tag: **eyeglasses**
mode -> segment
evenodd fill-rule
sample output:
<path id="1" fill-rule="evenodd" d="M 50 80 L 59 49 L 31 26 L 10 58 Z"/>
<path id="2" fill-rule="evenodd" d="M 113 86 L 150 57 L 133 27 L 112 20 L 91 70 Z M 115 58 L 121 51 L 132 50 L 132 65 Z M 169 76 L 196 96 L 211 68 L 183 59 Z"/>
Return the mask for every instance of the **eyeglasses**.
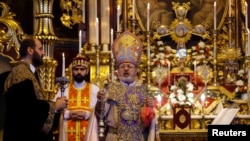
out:
<path id="1" fill-rule="evenodd" d="M 121 69 L 126 69 L 124 68 L 132 69 L 137 68 L 133 65 L 131 64 L 123 64 L 118 67 Z"/>

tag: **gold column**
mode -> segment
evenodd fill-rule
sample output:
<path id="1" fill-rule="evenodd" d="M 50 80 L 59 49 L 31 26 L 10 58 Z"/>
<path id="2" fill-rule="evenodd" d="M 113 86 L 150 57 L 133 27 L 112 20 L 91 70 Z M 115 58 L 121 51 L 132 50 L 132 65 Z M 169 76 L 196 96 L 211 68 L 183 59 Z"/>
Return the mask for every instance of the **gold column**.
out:
<path id="1" fill-rule="evenodd" d="M 108 44 L 110 43 L 110 11 L 109 4 L 110 6 L 109 0 L 101 0 L 101 29 L 100 27 L 101 31 L 101 37 L 102 51 L 108 51 L 108 46 L 109 48 Z"/>
<path id="2" fill-rule="evenodd" d="M 119 31 L 121 31 L 121 32 L 126 30 L 127 29 L 128 19 L 128 13 L 127 15 L 128 11 L 128 4 L 127 0 L 123 0 L 123 4 L 122 2 L 123 6 L 122 12 L 123 18 L 123 29 Z"/>
<path id="3" fill-rule="evenodd" d="M 53 28 L 53 24 L 52 20 L 54 17 L 52 13 L 53 4 L 54 0 L 42 0 L 44 1 L 37 0 L 33 0 L 34 9 L 34 36 L 42 42 L 45 53 L 44 61 L 44 65 L 38 68 L 39 75 L 42 80 L 43 81 L 42 86 L 47 95 L 48 100 L 53 98 L 57 90 L 55 86 L 55 70 L 57 65 L 57 61 L 53 59 L 54 47 L 54 41 L 58 39 L 55 35 Z"/>
<path id="4" fill-rule="evenodd" d="M 97 34 L 96 29 L 97 31 L 96 26 L 97 10 L 97 0 L 89 0 L 88 3 L 88 7 L 89 7 L 88 11 L 89 17 L 88 28 L 89 26 L 88 31 L 89 29 L 88 33 L 89 39 L 88 43 L 89 43 L 92 49 L 96 48 L 95 47 L 96 42 L 97 44 L 96 38 L 97 40 L 96 35 L 97 37 L 96 32 Z"/>

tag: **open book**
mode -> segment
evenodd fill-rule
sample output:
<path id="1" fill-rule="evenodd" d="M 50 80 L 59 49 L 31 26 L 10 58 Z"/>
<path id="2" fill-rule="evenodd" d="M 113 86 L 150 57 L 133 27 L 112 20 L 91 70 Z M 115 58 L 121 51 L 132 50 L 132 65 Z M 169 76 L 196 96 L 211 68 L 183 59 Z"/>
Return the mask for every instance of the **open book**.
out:
<path id="1" fill-rule="evenodd" d="M 214 125 L 227 125 L 231 124 L 232 121 L 236 115 L 239 110 L 239 108 L 225 108 L 221 110 L 215 118 L 211 124 Z"/>

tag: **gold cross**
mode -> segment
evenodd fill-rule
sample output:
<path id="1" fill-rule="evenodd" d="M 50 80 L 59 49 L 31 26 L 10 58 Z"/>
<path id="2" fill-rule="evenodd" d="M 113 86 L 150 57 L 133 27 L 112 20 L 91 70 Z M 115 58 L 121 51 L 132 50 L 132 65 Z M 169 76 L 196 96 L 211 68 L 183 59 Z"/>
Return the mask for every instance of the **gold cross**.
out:
<path id="1" fill-rule="evenodd" d="M 81 131 L 85 136 L 86 131 L 86 127 L 82 127 L 84 128 L 80 129 L 80 133 Z"/>
<path id="2" fill-rule="evenodd" d="M 181 4 L 180 6 L 180 3 L 172 2 L 174 11 L 175 11 L 176 18 L 172 23 L 168 29 L 168 30 L 164 36 L 171 36 L 171 37 L 177 44 L 177 49 L 182 48 L 186 48 L 186 47 L 185 43 L 189 40 L 190 40 L 192 35 L 200 36 L 201 37 L 205 39 L 209 39 L 210 37 L 208 33 L 208 31 L 206 31 L 206 25 L 202 24 L 203 23 L 193 26 L 190 21 L 186 18 L 187 13 L 190 9 L 190 2 Z M 155 34 L 153 38 L 155 39 L 159 39 L 162 37 L 157 34 Z M 168 28 L 160 28 L 160 30 L 162 29 L 164 30 Z M 182 11 L 179 10 L 181 7 Z M 181 12 L 181 14 L 178 13 Z M 191 28 L 193 27 L 193 29 Z"/>
<path id="3" fill-rule="evenodd" d="M 69 99 L 69 102 L 76 102 L 77 100 L 77 98 L 75 97 L 73 97 Z"/>
<path id="4" fill-rule="evenodd" d="M 205 101 L 205 107 L 207 107 L 209 103 L 208 101 Z"/>
<path id="5" fill-rule="evenodd" d="M 71 134 L 72 134 L 77 131 L 72 127 L 71 126 L 69 130 L 66 131 L 69 132 Z"/>
<path id="6" fill-rule="evenodd" d="M 84 103 L 88 102 L 89 101 L 86 97 L 85 95 L 84 97 L 81 101 Z"/>

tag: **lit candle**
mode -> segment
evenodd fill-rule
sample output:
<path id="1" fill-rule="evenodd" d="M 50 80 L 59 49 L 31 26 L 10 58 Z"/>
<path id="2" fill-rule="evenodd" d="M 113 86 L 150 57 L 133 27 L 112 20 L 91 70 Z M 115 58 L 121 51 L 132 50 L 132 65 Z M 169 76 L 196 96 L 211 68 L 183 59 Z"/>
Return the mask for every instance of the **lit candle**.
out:
<path id="1" fill-rule="evenodd" d="M 216 19 L 217 21 L 216 14 L 216 0 L 214 3 L 214 30 L 216 30 L 216 23 L 217 25 Z"/>
<path id="2" fill-rule="evenodd" d="M 99 20 L 100 19 L 96 18 L 96 44 L 98 47 L 99 43 Z"/>
<path id="3" fill-rule="evenodd" d="M 231 17 L 231 0 L 229 0 L 229 17 Z"/>
<path id="4" fill-rule="evenodd" d="M 248 28 L 248 5 L 246 1 L 245 3 L 246 12 L 245 19 L 245 24 L 247 30 Z"/>
<path id="5" fill-rule="evenodd" d="M 117 32 L 121 31 L 120 30 L 119 27 L 120 23 L 119 22 L 120 10 L 120 6 L 118 6 L 117 9 Z"/>
<path id="6" fill-rule="evenodd" d="M 200 98 L 202 103 L 202 107 L 204 107 L 204 104 L 206 97 L 204 93 L 203 92 Z"/>
<path id="7" fill-rule="evenodd" d="M 111 36 L 110 39 L 111 41 L 110 42 L 111 47 L 113 43 L 113 36 L 114 38 L 113 33 L 113 28 L 111 28 L 110 35 Z"/>
<path id="8" fill-rule="evenodd" d="M 66 76 L 65 75 L 65 56 L 63 52 L 62 54 L 62 77 Z"/>
<path id="9" fill-rule="evenodd" d="M 162 98 L 160 93 L 158 96 L 157 94 L 157 101 L 159 105 L 159 111 L 161 107 L 161 104 Z"/>
<path id="10" fill-rule="evenodd" d="M 80 29 L 79 34 L 79 55 L 81 53 L 82 41 L 82 31 Z"/>
<path id="11" fill-rule="evenodd" d="M 147 31 L 149 31 L 150 23 L 150 4 L 148 2 L 147 7 Z"/>
<path id="12" fill-rule="evenodd" d="M 132 18 L 134 21 L 135 17 L 135 0 L 133 0 L 132 3 Z"/>

